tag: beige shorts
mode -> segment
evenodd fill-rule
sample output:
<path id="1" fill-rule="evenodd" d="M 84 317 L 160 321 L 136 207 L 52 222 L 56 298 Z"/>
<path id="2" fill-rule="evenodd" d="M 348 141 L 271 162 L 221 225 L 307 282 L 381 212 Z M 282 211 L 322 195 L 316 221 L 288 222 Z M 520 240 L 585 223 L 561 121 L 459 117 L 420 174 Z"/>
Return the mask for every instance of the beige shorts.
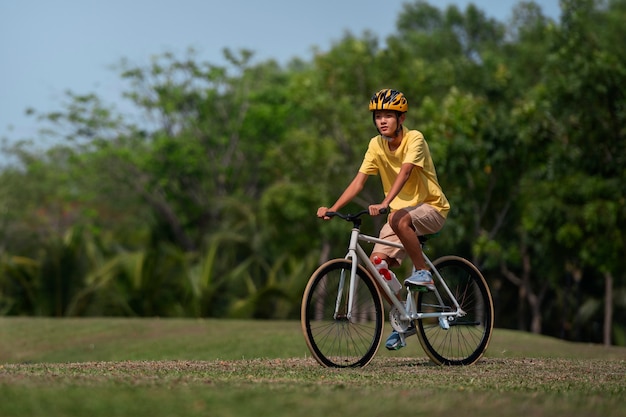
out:
<path id="1" fill-rule="evenodd" d="M 427 204 L 422 204 L 417 206 L 403 209 L 409 213 L 414 227 L 418 236 L 435 233 L 439 231 L 443 228 L 446 219 L 434 208 Z M 397 248 L 380 244 L 375 244 L 372 252 L 382 253 L 393 259 L 396 259 L 400 264 L 406 255 L 404 250 Z M 388 241 L 401 244 L 400 240 L 387 222 L 382 227 L 379 234 L 379 238 Z"/>

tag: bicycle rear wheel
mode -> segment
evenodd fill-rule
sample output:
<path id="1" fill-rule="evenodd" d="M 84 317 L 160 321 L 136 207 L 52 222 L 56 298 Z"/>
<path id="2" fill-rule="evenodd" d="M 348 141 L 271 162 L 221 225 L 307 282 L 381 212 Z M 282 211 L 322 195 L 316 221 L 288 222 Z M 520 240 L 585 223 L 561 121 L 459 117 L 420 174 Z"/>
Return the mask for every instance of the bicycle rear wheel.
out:
<path id="1" fill-rule="evenodd" d="M 445 329 L 445 323 L 441 323 L 439 318 L 429 318 L 416 320 L 417 334 L 423 348 L 432 361 L 439 365 L 471 365 L 481 358 L 488 346 L 492 332 L 494 315 L 492 298 L 487 284 L 479 270 L 467 260 L 456 256 L 447 256 L 437 260 L 433 263 L 466 315 L 459 317 L 450 316 L 447 322 L 449 329 Z M 448 312 L 455 311 L 454 305 L 440 283 L 436 284 L 445 306 L 441 304 L 433 291 L 415 293 L 417 298 L 416 303 L 419 312 Z"/>
<path id="2" fill-rule="evenodd" d="M 382 337 L 383 325 L 383 302 L 374 282 L 364 268 L 359 265 L 356 274 L 356 289 L 350 317 L 348 317 L 348 299 L 352 261 L 344 259 L 335 259 L 322 264 L 312 275 L 304 292 L 301 308 L 301 325 L 306 342 L 314 358 L 321 364 L 328 367 L 361 367 L 367 365 L 377 352 Z"/>

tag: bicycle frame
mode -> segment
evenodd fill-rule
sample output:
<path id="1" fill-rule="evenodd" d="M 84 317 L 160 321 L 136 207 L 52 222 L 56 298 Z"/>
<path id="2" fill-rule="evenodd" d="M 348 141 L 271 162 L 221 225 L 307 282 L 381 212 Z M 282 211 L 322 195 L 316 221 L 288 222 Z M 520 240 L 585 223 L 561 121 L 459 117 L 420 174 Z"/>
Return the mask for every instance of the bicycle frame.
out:
<path id="1" fill-rule="evenodd" d="M 344 257 L 352 261 L 348 300 L 348 306 L 347 317 L 349 321 L 351 317 L 353 303 L 356 291 L 356 274 L 359 263 L 364 264 L 367 269 L 378 284 L 378 288 L 383 290 L 390 301 L 400 311 L 400 320 L 416 320 L 427 318 L 436 317 L 434 318 L 453 316 L 459 317 L 465 314 L 444 280 L 428 257 L 422 252 L 426 263 L 431 269 L 436 279 L 441 285 L 454 304 L 456 311 L 429 313 L 417 312 L 413 301 L 413 297 L 408 296 L 404 305 L 391 290 L 385 281 L 358 242 L 363 241 L 370 243 L 377 243 L 398 248 L 403 248 L 402 244 L 385 241 L 379 238 L 367 235 L 361 233 L 359 228 L 352 228 L 347 255 Z M 337 297 L 335 312 L 336 315 L 343 296 L 341 289 Z M 435 288 L 435 293 L 440 304 L 445 305 L 437 288 Z M 345 277 L 342 276 L 339 288 L 343 288 Z"/>

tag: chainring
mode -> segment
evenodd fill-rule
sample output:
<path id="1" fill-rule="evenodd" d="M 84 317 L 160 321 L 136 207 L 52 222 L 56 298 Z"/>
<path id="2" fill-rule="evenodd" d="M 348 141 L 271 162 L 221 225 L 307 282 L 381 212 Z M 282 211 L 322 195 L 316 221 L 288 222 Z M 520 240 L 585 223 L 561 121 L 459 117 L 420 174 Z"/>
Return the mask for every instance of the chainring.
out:
<path id="1" fill-rule="evenodd" d="M 411 320 L 405 320 L 401 319 L 401 313 L 395 305 L 389 312 L 389 320 L 391 325 L 393 329 L 400 333 L 405 333 L 411 325 Z"/>

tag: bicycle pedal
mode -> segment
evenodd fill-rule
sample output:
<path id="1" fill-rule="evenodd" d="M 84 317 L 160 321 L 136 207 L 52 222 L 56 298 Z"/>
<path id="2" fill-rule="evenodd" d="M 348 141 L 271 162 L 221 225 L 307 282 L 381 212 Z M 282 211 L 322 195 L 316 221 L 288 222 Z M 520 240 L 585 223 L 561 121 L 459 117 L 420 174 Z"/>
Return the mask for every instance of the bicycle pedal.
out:
<path id="1" fill-rule="evenodd" d="M 413 292 L 428 292 L 429 290 L 426 286 L 420 285 L 408 285 L 407 287 L 408 291 Z"/>

